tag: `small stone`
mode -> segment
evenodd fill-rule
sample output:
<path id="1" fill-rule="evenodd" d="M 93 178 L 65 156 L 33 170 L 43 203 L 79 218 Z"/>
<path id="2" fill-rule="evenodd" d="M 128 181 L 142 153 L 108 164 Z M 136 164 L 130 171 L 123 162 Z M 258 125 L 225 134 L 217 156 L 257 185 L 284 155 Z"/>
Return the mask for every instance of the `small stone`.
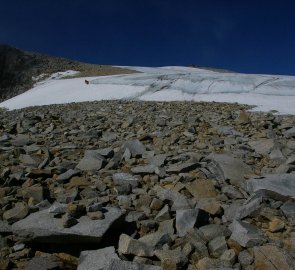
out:
<path id="1" fill-rule="evenodd" d="M 104 214 L 102 213 L 104 212 L 98 211 L 94 212 L 88 212 L 87 215 L 91 220 L 100 220 L 105 218 Z"/>
<path id="2" fill-rule="evenodd" d="M 156 250 L 155 252 L 155 256 L 159 258 L 161 261 L 161 266 L 165 269 L 169 270 L 169 269 L 173 270 L 172 269 L 178 270 L 185 269 L 188 263 L 188 260 L 184 253 L 179 249 L 174 249 L 176 250 Z"/>
<path id="3" fill-rule="evenodd" d="M 181 237 L 185 236 L 187 232 L 191 229 L 195 227 L 196 224 L 198 219 L 199 219 L 200 224 L 202 221 L 202 211 L 199 209 L 189 209 L 185 210 L 177 210 L 176 213 L 176 229 L 179 236 Z"/>
<path id="4" fill-rule="evenodd" d="M 273 233 L 274 233 L 284 230 L 285 226 L 285 223 L 281 220 L 277 218 L 274 218 L 269 224 L 269 231 Z"/>
<path id="5" fill-rule="evenodd" d="M 254 260 L 254 257 L 246 250 L 242 251 L 241 251 L 238 256 L 239 263 L 244 267 L 246 267 L 252 264 Z"/>
<path id="6" fill-rule="evenodd" d="M 208 241 L 210 241 L 219 236 L 223 236 L 228 237 L 231 235 L 231 231 L 225 226 L 223 225 L 211 224 L 207 224 L 209 225 L 201 226 L 199 229 L 199 230 L 204 236 L 207 240 Z"/>
<path id="7" fill-rule="evenodd" d="M 69 170 L 61 174 L 57 177 L 57 181 L 60 183 L 64 183 L 68 180 L 72 178 L 74 176 L 78 175 L 80 172 L 81 171 L 70 169 Z"/>
<path id="8" fill-rule="evenodd" d="M 106 162 L 105 158 L 96 151 L 94 150 L 86 150 L 83 159 L 80 161 L 76 167 L 78 169 L 84 171 L 95 171 L 99 170 L 105 166 Z"/>
<path id="9" fill-rule="evenodd" d="M 143 166 L 139 166 L 131 168 L 131 171 L 135 174 L 139 174 L 143 175 L 156 173 L 155 172 L 155 171 L 157 167 L 154 165 L 147 165 Z"/>
<path id="10" fill-rule="evenodd" d="M 215 238 L 209 242 L 208 247 L 211 256 L 218 258 L 227 250 L 227 245 L 224 236 L 220 236 Z"/>
<path id="11" fill-rule="evenodd" d="M 113 180 L 116 185 L 129 184 L 134 188 L 138 186 L 139 180 L 139 178 L 130 174 L 126 173 L 116 173 L 112 175 Z"/>
<path id="12" fill-rule="evenodd" d="M 207 257 L 203 257 L 205 258 L 200 259 L 196 265 L 197 269 L 200 270 L 216 269 L 229 270 L 230 265 L 226 262 L 219 259 L 215 259 Z"/>
<path id="13" fill-rule="evenodd" d="M 15 245 L 11 248 L 15 251 L 13 252 L 17 252 L 23 250 L 25 248 L 25 244 L 21 243 L 19 244 Z"/>
<path id="14" fill-rule="evenodd" d="M 92 185 L 92 183 L 83 177 L 82 177 L 75 176 L 71 178 L 70 182 L 64 185 L 65 188 L 70 189 L 77 187 L 80 188 L 84 188 L 88 186 Z"/>
<path id="15" fill-rule="evenodd" d="M 260 245 L 266 242 L 266 240 L 263 236 L 261 232 L 259 232 L 257 228 L 254 226 L 248 223 L 235 220 L 234 220 L 230 227 L 229 227 L 232 232 L 231 239 L 237 242 L 243 247 L 253 247 L 259 245 Z"/>
<path id="16" fill-rule="evenodd" d="M 85 214 L 86 212 L 86 207 L 84 205 L 80 204 L 69 203 L 66 210 L 69 215 L 73 217 L 78 219 L 79 218 Z"/>
<path id="17" fill-rule="evenodd" d="M 170 213 L 169 206 L 166 204 L 159 212 L 155 218 L 155 221 L 161 222 L 162 221 L 169 220 L 170 218 Z"/>
<path id="18" fill-rule="evenodd" d="M 154 252 L 152 247 L 132 238 L 129 236 L 125 234 L 121 234 L 119 240 L 118 248 L 118 252 L 122 254 L 129 254 L 138 256 L 151 257 L 153 256 Z"/>
<path id="19" fill-rule="evenodd" d="M 24 202 L 17 202 L 13 208 L 4 212 L 3 217 L 3 219 L 8 221 L 9 223 L 13 223 L 24 218 L 28 215 L 29 211 L 29 209 L 28 205 Z"/>
<path id="20" fill-rule="evenodd" d="M 186 185 L 186 187 L 189 192 L 193 195 L 196 200 L 199 200 L 205 198 L 213 198 L 217 196 L 217 193 L 214 186 L 213 182 L 210 180 L 196 180 Z"/>
<path id="21" fill-rule="evenodd" d="M 22 189 L 18 191 L 22 196 L 22 197 L 26 199 L 33 198 L 35 202 L 39 203 L 40 202 L 44 200 L 44 191 L 42 186 L 38 184 L 33 186 L 22 188 Z"/>
<path id="22" fill-rule="evenodd" d="M 62 224 L 64 228 L 69 228 L 77 224 L 78 223 L 77 219 L 76 219 L 68 214 L 67 213 L 63 215 L 62 220 Z"/>
<path id="23" fill-rule="evenodd" d="M 234 250 L 232 249 L 228 249 L 230 250 L 227 250 L 222 254 L 220 258 L 221 260 L 226 262 L 230 265 L 233 266 L 236 261 L 237 256 L 236 255 Z"/>
<path id="24" fill-rule="evenodd" d="M 150 207 L 152 210 L 159 210 L 163 207 L 163 203 L 162 200 L 161 200 L 157 198 L 153 198 L 151 202 Z"/>
<path id="25" fill-rule="evenodd" d="M 132 157 L 137 158 L 137 157 L 141 157 L 144 153 L 146 151 L 146 147 L 138 140 L 131 140 L 133 141 L 128 141 L 125 143 L 123 148 L 125 149 L 127 148 L 130 152 Z"/>
<path id="26" fill-rule="evenodd" d="M 177 174 L 180 173 L 189 172 L 195 169 L 200 167 L 200 164 L 197 162 L 192 161 L 188 161 L 180 164 L 174 164 L 167 167 L 166 172 L 171 174 L 173 173 Z"/>
<path id="27" fill-rule="evenodd" d="M 295 202 L 288 202 L 284 203 L 281 207 L 281 209 L 285 216 L 287 217 L 289 225 L 294 226 L 295 224 Z"/>

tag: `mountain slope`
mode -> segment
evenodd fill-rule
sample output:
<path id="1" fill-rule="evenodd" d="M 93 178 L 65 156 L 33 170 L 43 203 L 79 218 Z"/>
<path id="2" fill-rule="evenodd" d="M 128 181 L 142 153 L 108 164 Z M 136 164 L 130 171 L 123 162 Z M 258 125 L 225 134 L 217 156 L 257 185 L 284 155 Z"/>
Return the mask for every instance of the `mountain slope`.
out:
<path id="1" fill-rule="evenodd" d="M 57 57 L 53 57 L 46 55 L 37 53 L 25 52 L 7 45 L 0 45 L 0 102 L 22 93 L 32 88 L 35 82 L 33 78 L 45 73 L 45 77 L 57 72 L 62 72 L 68 70 L 80 71 L 80 76 L 96 76 L 128 73 L 133 72 L 128 70 L 110 66 L 87 64 L 75 61 Z"/>

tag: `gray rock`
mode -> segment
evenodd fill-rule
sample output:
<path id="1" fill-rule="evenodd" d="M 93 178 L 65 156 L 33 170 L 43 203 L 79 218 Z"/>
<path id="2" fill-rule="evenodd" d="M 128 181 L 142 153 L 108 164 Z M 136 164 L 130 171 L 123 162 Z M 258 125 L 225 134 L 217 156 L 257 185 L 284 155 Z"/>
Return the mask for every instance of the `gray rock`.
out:
<path id="1" fill-rule="evenodd" d="M 295 224 L 295 202 L 287 202 L 283 204 L 280 209 L 281 209 L 284 214 L 287 218 L 288 219 L 289 225 L 294 226 Z"/>
<path id="2" fill-rule="evenodd" d="M 235 251 L 232 249 L 228 249 L 230 250 L 227 250 L 221 255 L 220 260 L 223 261 L 227 262 L 228 264 L 232 266 L 236 261 L 237 256 L 236 255 Z"/>
<path id="3" fill-rule="evenodd" d="M 21 189 L 18 191 L 22 196 L 25 200 L 26 199 L 32 198 L 38 203 L 44 200 L 44 191 L 42 186 L 38 184 L 28 187 L 25 187 Z"/>
<path id="4" fill-rule="evenodd" d="M 147 257 L 151 257 L 154 255 L 154 251 L 153 247 L 142 242 L 138 240 L 136 240 L 125 234 L 121 234 L 119 240 L 118 248 L 118 252 L 122 254 L 129 254 L 139 256 Z"/>
<path id="5" fill-rule="evenodd" d="M 34 257 L 25 264 L 26 268 L 24 269 L 35 270 L 45 270 L 58 269 L 62 269 L 63 267 L 63 263 L 60 261 L 54 256 L 36 256 Z"/>
<path id="6" fill-rule="evenodd" d="M 284 200 L 291 198 L 295 199 L 295 174 L 274 174 L 272 175 L 268 175 L 258 178 L 253 178 L 245 182 L 245 187 L 247 191 L 251 194 L 255 192 L 256 193 L 260 193 L 264 196 L 275 199 L 279 200 L 283 199 Z"/>
<path id="7" fill-rule="evenodd" d="M 24 237 L 37 242 L 60 243 L 66 241 L 70 243 L 96 242 L 96 243 L 100 242 L 105 233 L 107 232 L 111 225 L 119 219 L 124 213 L 121 209 L 106 207 L 105 217 L 103 220 L 91 220 L 88 216 L 83 216 L 77 219 L 78 223 L 70 228 L 64 228 L 61 219 L 54 218 L 48 210 L 44 210 L 34 213 L 23 219 L 13 224 L 12 229 L 13 233 L 20 237 Z"/>
<path id="8" fill-rule="evenodd" d="M 29 211 L 29 209 L 28 205 L 24 202 L 17 202 L 13 208 L 4 212 L 3 217 L 3 219 L 10 223 L 11 223 L 15 222 L 24 218 L 28 215 Z"/>
<path id="9" fill-rule="evenodd" d="M 106 162 L 105 158 L 101 155 L 95 150 L 86 150 L 83 159 L 80 161 L 76 167 L 78 169 L 83 171 L 84 170 L 89 171 L 96 170 L 94 171 L 99 170 L 105 166 Z"/>
<path id="10" fill-rule="evenodd" d="M 21 147 L 32 144 L 33 142 L 29 136 L 24 134 L 18 134 L 11 142 L 13 146 L 20 147 Z"/>
<path id="11" fill-rule="evenodd" d="M 153 247 L 153 249 L 155 249 L 161 247 L 165 244 L 169 244 L 173 241 L 172 240 L 169 234 L 170 233 L 160 232 L 162 231 L 158 231 L 156 232 L 147 234 L 137 240 L 146 244 Z"/>
<path id="12" fill-rule="evenodd" d="M 9 225 L 7 221 L 0 220 L 0 233 L 11 233 L 12 231 L 11 225 Z"/>
<path id="13" fill-rule="evenodd" d="M 157 168 L 158 167 L 152 164 L 151 165 L 139 166 L 138 166 L 131 168 L 131 171 L 135 174 L 143 174 L 141 175 L 151 174 L 155 173 L 155 172 Z"/>
<path id="14" fill-rule="evenodd" d="M 295 127 L 293 127 L 289 129 L 284 132 L 284 136 L 287 138 L 290 138 L 295 137 Z"/>
<path id="15" fill-rule="evenodd" d="M 208 248 L 211 256 L 218 258 L 228 249 L 227 246 L 224 236 L 220 236 L 215 238 L 208 243 Z"/>
<path id="16" fill-rule="evenodd" d="M 216 177 L 219 181 L 229 180 L 234 184 L 238 184 L 244 181 L 245 177 L 253 174 L 252 170 L 251 170 L 250 166 L 246 165 L 243 161 L 239 159 L 234 157 L 230 154 L 218 154 L 212 153 L 206 158 L 213 162 L 213 164 L 209 165 L 209 170 L 213 172 Z"/>
<path id="17" fill-rule="evenodd" d="M 100 149 L 96 151 L 102 156 L 106 158 L 112 158 L 114 155 L 114 150 L 111 148 L 103 148 L 105 149 Z"/>
<path id="18" fill-rule="evenodd" d="M 41 162 L 42 161 L 38 158 L 34 156 L 25 154 L 21 154 L 19 158 L 20 160 L 23 164 L 24 165 L 28 167 L 37 168 Z"/>
<path id="19" fill-rule="evenodd" d="M 143 264 L 139 264 L 135 262 L 124 261 L 118 260 L 111 260 L 110 264 L 108 268 L 105 269 L 108 270 L 163 270 L 163 268 L 158 266 L 148 265 Z"/>
<path id="20" fill-rule="evenodd" d="M 152 157 L 148 158 L 149 162 L 154 165 L 160 167 L 164 166 L 165 162 L 167 158 L 167 155 L 165 154 L 158 154 L 160 155 L 156 155 Z"/>
<path id="21" fill-rule="evenodd" d="M 124 151 L 127 148 L 130 152 L 132 157 L 141 157 L 144 153 L 146 151 L 146 147 L 138 140 L 131 140 L 126 142 L 123 147 Z"/>
<path id="22" fill-rule="evenodd" d="M 65 172 L 61 174 L 57 177 L 57 181 L 60 183 L 64 183 L 68 180 L 72 178 L 74 176 L 78 175 L 80 172 L 81 171 L 70 169 Z"/>
<path id="23" fill-rule="evenodd" d="M 212 224 L 208 224 L 210 225 L 206 225 L 199 228 L 199 230 L 204 236 L 207 240 L 208 241 L 210 241 L 219 236 L 223 236 L 228 237 L 231 235 L 231 231 L 225 226 L 224 225 Z"/>
<path id="24" fill-rule="evenodd" d="M 192 161 L 188 161 L 183 163 L 178 164 L 174 164 L 167 167 L 169 168 L 166 168 L 166 172 L 171 174 L 177 173 L 175 174 L 181 173 L 188 172 L 200 167 L 200 164 L 197 162 Z"/>
<path id="25" fill-rule="evenodd" d="M 241 251 L 238 256 L 239 263 L 244 267 L 246 267 L 252 264 L 254 260 L 254 257 L 246 250 L 242 251 Z"/>
<path id="26" fill-rule="evenodd" d="M 176 191 L 168 189 L 163 188 L 157 185 L 157 186 L 154 187 L 154 189 L 157 194 L 157 195 L 162 201 L 167 200 L 173 202 L 173 204 L 171 208 L 172 211 L 188 209 L 190 209 L 194 208 L 194 203 L 185 196 Z"/>
<path id="27" fill-rule="evenodd" d="M 255 197 L 251 198 L 241 205 L 237 203 L 235 203 L 231 204 L 228 208 L 225 208 L 224 215 L 226 219 L 226 221 L 231 221 L 235 219 L 240 220 L 251 215 L 252 214 L 256 212 L 261 208 L 262 198 L 263 197 L 257 196 L 259 197 Z"/>
<path id="28" fill-rule="evenodd" d="M 186 233 L 196 225 L 197 220 L 200 210 L 198 209 L 189 209 L 185 210 L 177 210 L 176 213 L 176 229 L 179 236 L 182 237 L 186 235 Z"/>
<path id="29" fill-rule="evenodd" d="M 169 220 L 171 218 L 170 215 L 170 210 L 168 205 L 166 204 L 159 212 L 155 218 L 155 221 L 161 222 L 162 221 Z"/>
<path id="30" fill-rule="evenodd" d="M 95 250 L 90 250 L 82 251 L 79 258 L 77 270 L 89 270 L 106 269 L 111 265 L 111 261 L 114 259 L 119 260 L 119 258 L 115 251 L 115 247 L 108 247 L 103 249 Z"/>
<path id="31" fill-rule="evenodd" d="M 133 188 L 138 186 L 139 178 L 130 174 L 126 173 L 116 173 L 112 175 L 113 180 L 116 185 L 126 184 L 130 184 Z"/>
<path id="32" fill-rule="evenodd" d="M 239 243 L 242 247 L 246 247 L 246 248 L 255 246 L 260 245 L 266 242 L 266 240 L 262 233 L 258 231 L 258 229 L 254 226 L 248 223 L 240 221 L 234 220 L 232 224 L 231 224 L 229 228 L 232 232 L 232 234 L 230 238 L 231 239 Z"/>
<path id="33" fill-rule="evenodd" d="M 0 250 L 3 248 L 8 247 L 7 239 L 3 237 L 0 235 Z"/>
<path id="34" fill-rule="evenodd" d="M 256 153 L 263 155 L 268 155 L 274 147 L 275 145 L 275 141 L 272 139 L 258 139 L 260 140 L 250 141 L 248 143 L 252 149 L 254 149 Z"/>
<path id="35" fill-rule="evenodd" d="M 168 220 L 165 220 L 161 222 L 159 222 L 158 232 L 162 232 L 167 233 L 170 235 L 174 235 L 175 230 L 174 227 L 174 220 L 172 219 Z"/>
<path id="36" fill-rule="evenodd" d="M 244 197 L 244 196 L 236 187 L 232 186 L 225 186 L 223 187 L 222 188 L 222 193 L 226 195 L 228 198 L 233 199 L 243 199 Z"/>
<path id="37" fill-rule="evenodd" d="M 65 213 L 67 214 L 63 215 L 62 219 L 61 219 L 63 227 L 65 228 L 69 228 L 77 224 L 78 223 L 77 219 L 70 215 L 71 214 Z"/>

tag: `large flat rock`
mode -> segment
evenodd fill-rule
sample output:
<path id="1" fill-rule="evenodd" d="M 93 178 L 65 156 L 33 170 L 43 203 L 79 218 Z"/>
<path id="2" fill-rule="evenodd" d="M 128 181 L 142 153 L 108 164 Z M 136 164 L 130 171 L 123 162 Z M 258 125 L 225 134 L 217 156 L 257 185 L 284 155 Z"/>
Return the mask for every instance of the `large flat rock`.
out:
<path id="1" fill-rule="evenodd" d="M 236 158 L 230 154 L 226 153 L 222 154 L 211 153 L 207 158 L 208 159 L 212 161 L 212 162 L 209 166 L 209 170 L 214 173 L 214 175 L 217 179 L 221 181 L 225 180 L 229 180 L 234 184 L 238 184 L 244 181 L 245 177 L 251 175 L 253 175 L 253 172 L 250 166 L 244 163 L 243 160 Z"/>
<path id="2" fill-rule="evenodd" d="M 61 243 L 67 240 L 67 243 L 100 242 L 102 238 L 108 230 L 112 224 L 123 216 L 124 211 L 118 208 L 114 208 L 106 207 L 105 218 L 101 220 L 92 220 L 86 216 L 79 218 L 77 224 L 69 228 L 65 228 L 63 227 L 61 218 L 54 218 L 52 214 L 47 209 L 34 213 L 24 219 L 17 222 L 12 225 L 12 231 L 19 237 L 23 237 L 31 241 L 50 243 Z"/>
<path id="3" fill-rule="evenodd" d="M 257 178 L 253 178 L 245 182 L 245 188 L 250 194 L 254 192 L 256 193 L 258 192 L 263 193 L 263 195 L 271 198 L 278 199 L 282 199 L 295 198 L 295 174 L 274 174 L 270 175 L 267 175 L 263 177 Z"/>

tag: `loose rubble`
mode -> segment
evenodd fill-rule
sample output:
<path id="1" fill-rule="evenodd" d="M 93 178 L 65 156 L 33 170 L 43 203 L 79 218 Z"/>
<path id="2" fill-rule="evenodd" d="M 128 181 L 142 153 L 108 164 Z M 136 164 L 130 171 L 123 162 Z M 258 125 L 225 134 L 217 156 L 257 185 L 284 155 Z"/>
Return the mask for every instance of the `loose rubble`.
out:
<path id="1" fill-rule="evenodd" d="M 159 102 L 102 101 L 37 107 L 13 111 L 0 110 L 0 269 L 108 269 L 167 270 L 188 269 L 295 269 L 295 116 L 283 116 L 270 113 L 249 113 L 246 106 L 235 104 L 178 102 L 163 103 Z"/>

